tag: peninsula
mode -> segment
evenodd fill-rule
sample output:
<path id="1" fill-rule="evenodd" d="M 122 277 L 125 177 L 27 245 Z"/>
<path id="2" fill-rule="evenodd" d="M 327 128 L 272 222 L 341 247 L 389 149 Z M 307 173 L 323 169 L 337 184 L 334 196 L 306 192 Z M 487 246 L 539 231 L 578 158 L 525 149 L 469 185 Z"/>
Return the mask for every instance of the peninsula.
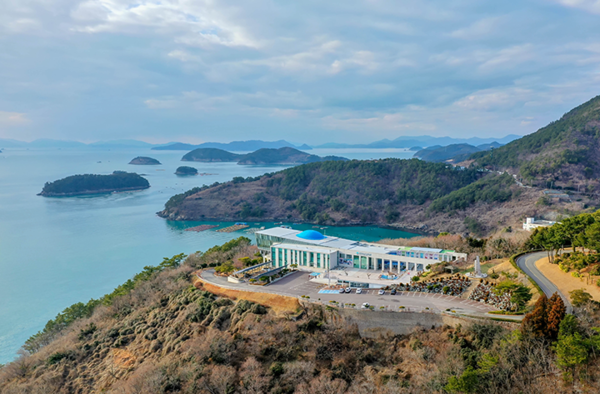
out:
<path id="1" fill-rule="evenodd" d="M 198 170 L 195 168 L 187 166 L 181 166 L 179 167 L 178 167 L 175 173 L 177 175 L 186 175 L 184 176 L 191 175 L 198 175 Z"/>
<path id="2" fill-rule="evenodd" d="M 50 183 L 46 183 L 42 191 L 37 195 L 48 197 L 63 197 L 85 195 L 102 194 L 116 192 L 141 190 L 149 188 L 150 184 L 146 179 L 135 173 L 130 173 L 122 171 L 116 171 L 109 175 L 86 174 L 70 176 Z"/>
<path id="3" fill-rule="evenodd" d="M 136 165 L 161 165 L 161 163 L 157 160 L 153 158 L 147 157 L 138 156 L 130 161 L 129 164 Z"/>

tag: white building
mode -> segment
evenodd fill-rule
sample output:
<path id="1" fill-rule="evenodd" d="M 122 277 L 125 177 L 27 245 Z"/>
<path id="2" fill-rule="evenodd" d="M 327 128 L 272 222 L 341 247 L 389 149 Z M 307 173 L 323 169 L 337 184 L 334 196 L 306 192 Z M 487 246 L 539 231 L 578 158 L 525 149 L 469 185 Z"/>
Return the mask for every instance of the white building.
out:
<path id="1" fill-rule="evenodd" d="M 314 230 L 299 231 L 282 227 L 277 227 L 256 232 L 257 245 L 263 254 L 270 256 L 273 268 L 296 264 L 299 269 L 314 272 L 322 272 L 339 267 L 346 267 L 361 270 L 378 271 L 382 273 L 401 273 L 405 271 L 426 271 L 428 265 L 444 261 L 448 262 L 466 259 L 468 254 L 448 250 L 427 248 L 395 246 L 361 242 L 335 237 L 326 236 Z"/>
<path id="2" fill-rule="evenodd" d="M 535 218 L 526 218 L 525 222 L 523 224 L 523 229 L 528 231 L 532 231 L 534 228 L 543 227 L 549 227 L 555 224 L 557 222 L 552 221 L 542 220 L 535 220 Z"/>

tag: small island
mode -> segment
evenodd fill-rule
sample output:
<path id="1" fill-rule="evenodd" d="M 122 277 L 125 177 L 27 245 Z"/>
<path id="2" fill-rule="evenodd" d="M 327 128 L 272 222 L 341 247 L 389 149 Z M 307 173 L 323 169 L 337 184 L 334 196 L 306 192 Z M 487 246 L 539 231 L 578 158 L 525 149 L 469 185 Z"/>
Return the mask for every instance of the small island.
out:
<path id="1" fill-rule="evenodd" d="M 129 164 L 134 165 L 161 165 L 161 163 L 157 160 L 153 158 L 147 157 L 138 156 L 130 161 Z"/>
<path id="2" fill-rule="evenodd" d="M 188 153 L 182 157 L 182 161 L 210 162 L 233 162 L 238 161 L 241 155 L 229 152 L 221 149 L 213 148 L 198 148 Z"/>
<path id="3" fill-rule="evenodd" d="M 177 175 L 182 175 L 186 176 L 191 175 L 198 175 L 198 170 L 195 168 L 187 166 L 181 166 L 179 167 L 178 167 L 175 173 Z"/>
<path id="4" fill-rule="evenodd" d="M 306 153 L 290 147 L 282 147 L 284 148 L 274 149 L 263 148 L 243 156 L 239 159 L 238 164 L 243 165 L 294 165 L 325 161 L 348 161 L 347 158 L 335 156 L 328 156 L 322 157 Z"/>
<path id="5" fill-rule="evenodd" d="M 143 190 L 149 188 L 150 184 L 146 179 L 135 173 L 130 173 L 122 171 L 116 171 L 109 175 L 84 174 L 71 176 L 45 184 L 43 191 L 37 195 L 48 197 L 64 197 L 86 195 L 101 194 L 117 192 Z"/>

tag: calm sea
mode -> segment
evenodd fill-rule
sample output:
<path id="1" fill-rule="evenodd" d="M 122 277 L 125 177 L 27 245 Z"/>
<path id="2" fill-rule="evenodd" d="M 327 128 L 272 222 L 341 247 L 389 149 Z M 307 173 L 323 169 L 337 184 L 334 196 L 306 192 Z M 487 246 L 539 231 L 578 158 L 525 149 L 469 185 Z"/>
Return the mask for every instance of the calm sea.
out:
<path id="1" fill-rule="evenodd" d="M 242 235 L 251 236 L 243 231 L 232 233 L 219 233 L 212 230 L 201 232 L 186 232 L 184 228 L 201 224 L 197 222 L 169 222 L 155 215 L 171 196 L 197 186 L 230 180 L 235 176 L 256 176 L 286 168 L 281 166 L 242 166 L 232 163 L 183 163 L 195 167 L 201 172 L 215 175 L 178 178 L 174 173 L 185 151 L 116 150 L 8 150 L 0 153 L 0 364 L 14 359 L 16 352 L 28 337 L 44 327 L 46 322 L 69 305 L 108 293 L 146 266 L 159 264 L 164 257 L 206 249 Z M 115 170 L 134 171 L 145 175 L 152 187 L 144 191 L 88 197 L 46 198 L 37 196 L 45 182 L 71 175 L 87 173 L 108 174 Z M 340 228 L 329 227 L 324 230 L 326 234 L 368 241 L 413 236 L 404 232 L 365 227 Z M 316 150 L 310 153 L 322 155 L 332 154 L 358 159 L 368 159 L 389 157 L 410 158 L 413 153 L 400 150 Z M 126 164 L 138 155 L 155 157 L 162 162 L 162 166 L 136 166 Z M 302 230 L 312 226 L 292 226 Z M 269 227 L 275 223 L 261 223 Z M 224 227 L 228 223 L 217 223 Z"/>

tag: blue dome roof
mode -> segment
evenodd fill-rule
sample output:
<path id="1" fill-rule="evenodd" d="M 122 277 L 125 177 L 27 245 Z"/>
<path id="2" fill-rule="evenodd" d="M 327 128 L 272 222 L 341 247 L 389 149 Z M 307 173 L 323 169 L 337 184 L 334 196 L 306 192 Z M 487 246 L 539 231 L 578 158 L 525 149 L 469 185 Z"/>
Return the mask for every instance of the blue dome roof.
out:
<path id="1" fill-rule="evenodd" d="M 319 232 L 314 230 L 306 230 L 296 235 L 297 237 L 308 240 L 321 240 L 326 238 L 326 236 L 325 236 Z"/>

